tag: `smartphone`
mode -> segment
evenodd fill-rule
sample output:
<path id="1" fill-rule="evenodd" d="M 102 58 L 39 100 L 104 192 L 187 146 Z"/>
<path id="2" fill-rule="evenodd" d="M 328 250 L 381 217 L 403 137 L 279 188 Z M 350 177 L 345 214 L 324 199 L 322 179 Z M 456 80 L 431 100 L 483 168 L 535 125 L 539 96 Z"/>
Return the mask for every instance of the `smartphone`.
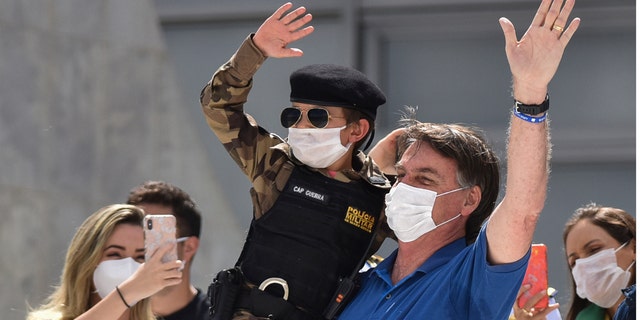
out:
<path id="1" fill-rule="evenodd" d="M 152 254 L 160 247 L 166 243 L 176 243 L 176 220 L 174 215 L 145 215 L 143 223 L 145 246 L 145 260 L 149 260 Z M 176 246 L 161 258 L 162 262 L 174 261 L 178 259 Z"/>
<path id="2" fill-rule="evenodd" d="M 518 303 L 519 307 L 523 307 L 526 301 L 528 301 L 532 296 L 541 291 L 547 291 L 548 285 L 547 248 L 545 244 L 532 244 L 531 254 L 525 276 L 522 284 L 530 284 L 531 288 L 520 296 Z M 547 294 L 543 298 L 538 301 L 534 307 L 537 309 L 547 308 L 549 302 Z"/>

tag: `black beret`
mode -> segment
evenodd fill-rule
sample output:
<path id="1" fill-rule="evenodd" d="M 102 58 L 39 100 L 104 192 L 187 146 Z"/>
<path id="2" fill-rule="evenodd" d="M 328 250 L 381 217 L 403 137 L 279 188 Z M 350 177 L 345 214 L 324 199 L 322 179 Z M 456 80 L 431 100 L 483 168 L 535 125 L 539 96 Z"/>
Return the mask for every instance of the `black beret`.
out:
<path id="1" fill-rule="evenodd" d="M 300 68 L 292 73 L 290 77 L 290 84 L 291 88 L 290 101 L 326 106 L 338 106 L 358 110 L 375 121 L 376 115 L 377 107 L 385 103 L 386 98 L 382 91 L 361 72 L 352 68 L 330 64 L 316 64 Z"/>

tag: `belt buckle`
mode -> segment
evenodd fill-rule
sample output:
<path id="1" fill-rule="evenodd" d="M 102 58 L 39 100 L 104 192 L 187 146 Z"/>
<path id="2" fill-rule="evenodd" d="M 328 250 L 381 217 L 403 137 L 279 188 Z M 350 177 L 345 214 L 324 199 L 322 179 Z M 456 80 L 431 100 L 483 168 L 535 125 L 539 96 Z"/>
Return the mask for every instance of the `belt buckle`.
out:
<path id="1" fill-rule="evenodd" d="M 275 284 L 280 285 L 283 289 L 284 293 L 282 298 L 286 300 L 288 299 L 289 291 L 288 285 L 286 281 L 286 280 L 283 279 L 278 277 L 272 277 L 264 280 L 259 286 L 259 290 L 263 291 L 270 285 Z"/>

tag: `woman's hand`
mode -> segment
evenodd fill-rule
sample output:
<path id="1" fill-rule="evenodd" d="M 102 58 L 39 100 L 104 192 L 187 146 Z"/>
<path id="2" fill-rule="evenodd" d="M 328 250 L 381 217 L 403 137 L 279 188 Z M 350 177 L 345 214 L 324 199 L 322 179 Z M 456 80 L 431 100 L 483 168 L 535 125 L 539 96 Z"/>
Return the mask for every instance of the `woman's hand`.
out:
<path id="1" fill-rule="evenodd" d="M 164 263 L 161 260 L 162 256 L 170 251 L 176 244 L 166 244 L 160 247 L 151 255 L 150 259 L 141 265 L 135 273 L 121 284 L 118 287 L 124 298 L 129 305 L 133 305 L 139 301 L 156 293 L 166 287 L 179 284 L 182 280 L 182 274 L 183 262 L 179 260 L 171 261 Z"/>
<path id="2" fill-rule="evenodd" d="M 514 318 L 518 320 L 529 319 L 542 320 L 546 319 L 546 316 L 553 311 L 559 308 L 559 304 L 557 303 L 553 304 L 541 309 L 534 308 L 535 304 L 547 295 L 546 290 L 538 292 L 529 299 L 525 303 L 522 308 L 518 306 L 518 301 L 522 295 L 530 289 L 532 285 L 526 284 L 520 287 L 517 299 L 513 306 Z"/>

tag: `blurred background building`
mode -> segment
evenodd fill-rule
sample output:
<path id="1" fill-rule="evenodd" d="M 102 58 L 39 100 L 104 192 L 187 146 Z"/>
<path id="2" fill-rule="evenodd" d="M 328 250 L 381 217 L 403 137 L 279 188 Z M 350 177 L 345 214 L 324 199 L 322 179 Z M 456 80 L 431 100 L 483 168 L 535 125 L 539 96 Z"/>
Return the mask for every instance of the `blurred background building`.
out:
<path id="1" fill-rule="evenodd" d="M 163 179 L 181 187 L 192 195 L 204 214 L 202 244 L 194 265 L 194 282 L 205 289 L 214 273 L 235 263 L 252 215 L 247 180 L 205 124 L 199 105 L 199 92 L 215 70 L 233 54 L 243 39 L 283 2 L 270 0 L 139 0 L 1 0 L 0 5 L 0 227 L 0 310 L 3 319 L 24 319 L 28 306 L 38 306 L 58 281 L 66 249 L 75 229 L 88 215 L 104 205 L 125 201 L 129 189 L 146 180 Z M 376 141 L 396 127 L 404 105 L 419 106 L 419 121 L 459 122 L 482 127 L 504 161 L 505 135 L 510 108 L 510 76 L 498 19 L 505 15 L 515 24 L 519 38 L 527 30 L 539 1 L 525 0 L 327 0 L 294 2 L 294 6 L 305 5 L 314 16 L 315 33 L 293 45 L 305 51 L 304 58 L 268 60 L 256 76 L 246 109 L 262 126 L 282 136 L 287 136 L 278 119 L 280 107 L 289 104 L 288 74 L 295 69 L 311 63 L 336 63 L 357 67 L 377 82 L 389 98 L 378 114 Z M 636 2 L 631 0 L 578 0 L 572 17 L 581 17 L 583 22 L 568 47 L 550 89 L 553 150 L 552 172 L 547 203 L 534 240 L 549 245 L 549 283 L 559 290 L 558 301 L 566 304 L 570 295 L 561 234 L 563 225 L 575 208 L 590 202 L 619 207 L 635 215 L 636 207 Z M 379 253 L 386 255 L 395 245 L 387 241 Z"/>

